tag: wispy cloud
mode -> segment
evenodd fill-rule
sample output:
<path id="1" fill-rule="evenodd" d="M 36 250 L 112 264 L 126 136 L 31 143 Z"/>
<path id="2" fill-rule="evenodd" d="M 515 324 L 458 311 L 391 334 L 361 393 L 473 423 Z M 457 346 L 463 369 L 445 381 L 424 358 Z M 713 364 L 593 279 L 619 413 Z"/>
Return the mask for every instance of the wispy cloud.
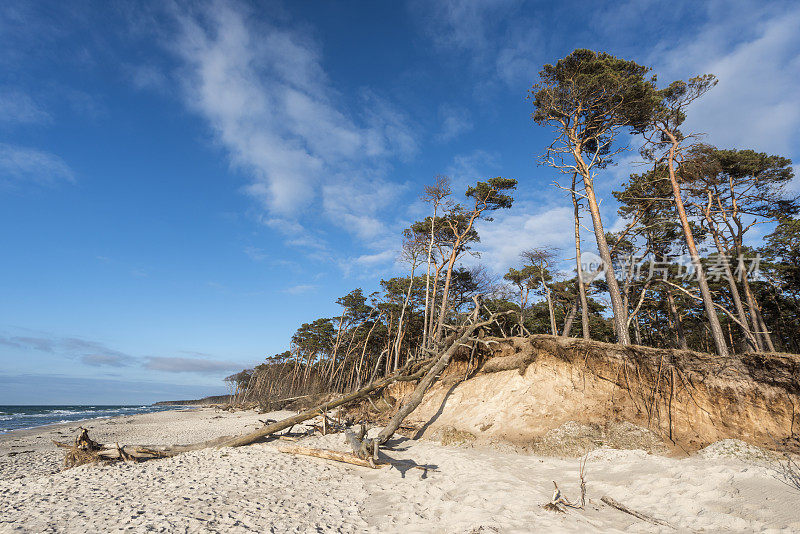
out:
<path id="1" fill-rule="evenodd" d="M 74 174 L 71 168 L 59 157 L 50 153 L 30 148 L 4 143 L 0 143 L 0 185 L 17 186 L 27 183 L 32 183 L 40 185 L 50 185 L 60 182 L 74 182 Z"/>
<path id="2" fill-rule="evenodd" d="M 442 123 L 441 130 L 437 136 L 437 139 L 444 142 L 451 140 L 473 129 L 474 126 L 469 112 L 467 109 L 454 106 L 451 104 L 443 104 L 439 110 L 439 116 Z"/>
<path id="3" fill-rule="evenodd" d="M 242 365 L 228 361 L 215 360 L 198 358 L 172 357 L 148 357 L 144 363 L 144 367 L 151 370 L 176 373 L 190 372 L 204 374 L 213 374 L 225 371 L 239 370 L 243 368 Z"/>
<path id="4" fill-rule="evenodd" d="M 88 354 L 81 357 L 82 362 L 87 365 L 101 367 L 101 366 L 120 367 L 126 366 L 130 364 L 130 359 L 120 355 L 110 354 Z"/>
<path id="5" fill-rule="evenodd" d="M 526 12 L 521 10 L 524 0 L 448 0 L 439 2 L 411 1 L 410 8 L 437 49 L 444 52 L 462 54 L 476 71 L 489 75 L 483 83 L 491 83 L 496 77 L 511 88 L 524 90 L 541 64 L 540 54 L 545 44 L 539 28 L 540 20 L 530 8 Z"/>
<path id="6" fill-rule="evenodd" d="M 26 351 L 33 351 L 57 355 L 77 361 L 87 366 L 116 368 L 123 367 L 137 367 L 149 370 L 174 373 L 183 372 L 210 374 L 225 372 L 246 367 L 240 363 L 210 358 L 208 354 L 191 351 L 178 351 L 192 357 L 180 356 L 176 357 L 162 356 L 137 356 L 112 348 L 101 342 L 77 337 L 65 337 L 37 332 L 30 335 L 0 335 L 0 346 Z"/>
<path id="7" fill-rule="evenodd" d="M 42 108 L 26 93 L 16 90 L 5 88 L 7 89 L 0 89 L 0 122 L 26 124 L 46 123 L 51 120 L 51 116 Z"/>
<path id="8" fill-rule="evenodd" d="M 684 40 L 665 39 L 653 52 L 650 61 L 665 82 L 698 74 L 713 73 L 719 78 L 719 84 L 693 106 L 689 113 L 688 130 L 708 133 L 707 141 L 723 147 L 750 148 L 786 155 L 800 149 L 797 139 L 800 131 L 800 61 L 800 5 L 779 4 L 742 2 L 743 10 L 727 8 L 727 2 L 712 2 L 707 5 L 708 21 Z M 747 17 L 740 16 L 746 11 Z"/>
<path id="9" fill-rule="evenodd" d="M 459 49 L 478 53 L 482 53 L 493 47 L 497 40 L 493 31 L 505 18 L 509 11 L 521 4 L 521 0 L 445 0 L 438 2 L 412 1 L 410 5 L 413 11 L 424 15 L 423 21 L 426 30 L 436 46 L 443 49 Z"/>
<path id="10" fill-rule="evenodd" d="M 262 261 L 268 258 L 268 254 L 262 249 L 257 247 L 252 246 L 248 246 L 244 248 L 244 252 L 248 257 L 254 261 Z"/>
<path id="11" fill-rule="evenodd" d="M 184 66 L 181 72 L 187 105 L 207 120 L 220 144 L 229 154 L 233 164 L 247 173 L 250 181 L 245 189 L 276 217 L 296 219 L 298 213 L 319 201 L 318 188 L 323 181 L 327 187 L 336 184 L 346 187 L 368 174 L 381 175 L 388 159 L 407 156 L 416 150 L 415 135 L 406 115 L 370 91 L 362 92 L 355 113 L 346 112 L 341 97 L 331 85 L 322 65 L 319 46 L 307 37 L 309 33 L 251 17 L 245 4 L 220 3 L 208 4 L 177 16 L 181 30 L 174 49 Z M 361 211 L 360 206 L 349 206 L 330 200 L 332 196 L 328 190 L 322 208 L 331 221 L 362 234 L 370 232 L 373 221 L 352 219 Z"/>
<path id="12" fill-rule="evenodd" d="M 285 289 L 283 292 L 293 295 L 297 295 L 309 292 L 315 290 L 317 286 L 313 285 L 303 284 L 299 284 Z"/>
<path id="13" fill-rule="evenodd" d="M 88 365 L 95 366 L 109 366 L 118 367 L 130 365 L 136 361 L 135 357 L 120 351 L 112 349 L 100 342 L 73 337 L 63 337 L 43 335 L 35 336 L 0 336 L 0 345 L 11 347 L 61 355 L 72 358 L 76 358 Z"/>

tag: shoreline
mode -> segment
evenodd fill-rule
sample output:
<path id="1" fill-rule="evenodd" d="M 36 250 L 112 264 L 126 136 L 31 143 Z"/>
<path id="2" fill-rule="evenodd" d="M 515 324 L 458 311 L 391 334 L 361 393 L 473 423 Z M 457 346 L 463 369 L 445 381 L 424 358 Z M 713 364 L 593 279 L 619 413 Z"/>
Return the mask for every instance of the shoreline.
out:
<path id="1" fill-rule="evenodd" d="M 38 429 L 45 429 L 50 426 L 67 425 L 81 422 L 111 419 L 133 415 L 140 415 L 180 409 L 183 408 L 197 408 L 200 406 L 180 405 L 161 405 L 158 410 L 137 412 L 129 414 L 125 413 L 113 415 L 106 415 L 70 420 L 65 420 L 6 430 L 0 430 L 0 438 L 10 433 Z M 135 404 L 133 405 L 86 405 L 86 407 L 98 408 L 113 407 L 132 408 L 136 409 L 149 408 L 156 406 L 156 404 L 145 405 Z M 6 407 L 16 408 L 23 408 L 32 406 L 53 407 L 71 406 L 78 407 L 84 407 L 81 405 L 2 405 Z M 33 417 L 45 416 L 46 414 L 27 415 Z M 8 414 L 7 415 L 12 416 L 15 414 Z M 23 417 L 28 414 L 22 414 Z"/>
<path id="2" fill-rule="evenodd" d="M 0 435 L 0 532 L 94 532 L 120 529 L 204 532 L 308 532 L 526 532 L 537 529 L 552 532 L 669 532 L 602 504 L 604 495 L 671 523 L 680 530 L 737 531 L 800 530 L 800 493 L 777 480 L 769 466 L 748 455 L 748 449 L 729 456 L 729 444 L 721 443 L 705 454 L 679 459 L 633 450 L 597 449 L 586 456 L 587 508 L 559 514 L 541 508 L 552 498 L 553 479 L 573 502 L 578 496 L 578 459 L 538 456 L 480 447 L 446 446 L 434 441 L 394 438 L 385 453 L 395 459 L 435 467 L 428 471 L 392 467 L 375 470 L 280 452 L 288 443 L 278 440 L 237 448 L 199 450 L 164 459 L 131 464 L 89 465 L 61 471 L 62 454 L 49 440 L 74 438 L 79 426 L 88 428 L 93 439 L 107 443 L 163 445 L 194 442 L 248 431 L 261 426 L 260 419 L 286 417 L 294 412 L 257 413 L 216 411 L 209 407 L 185 408 L 91 420 L 89 424 L 67 423 L 13 431 Z M 346 447 L 342 433 L 301 438 L 298 445 L 344 451 Z"/>

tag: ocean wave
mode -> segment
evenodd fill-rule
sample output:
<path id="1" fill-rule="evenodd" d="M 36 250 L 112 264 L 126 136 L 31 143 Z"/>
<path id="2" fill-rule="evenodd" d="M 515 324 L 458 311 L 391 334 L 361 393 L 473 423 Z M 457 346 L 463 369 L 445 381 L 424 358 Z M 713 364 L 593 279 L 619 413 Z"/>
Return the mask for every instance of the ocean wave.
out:
<path id="1" fill-rule="evenodd" d="M 0 418 L 3 423 L 0 427 L 0 433 L 23 429 L 40 427 L 55 424 L 70 423 L 138 414 L 160 412 L 173 407 L 149 406 L 145 405 L 137 406 L 125 406 L 103 407 L 95 405 L 92 406 L 33 407 L 32 410 L 39 413 L 27 413 L 19 411 L 4 411 Z"/>

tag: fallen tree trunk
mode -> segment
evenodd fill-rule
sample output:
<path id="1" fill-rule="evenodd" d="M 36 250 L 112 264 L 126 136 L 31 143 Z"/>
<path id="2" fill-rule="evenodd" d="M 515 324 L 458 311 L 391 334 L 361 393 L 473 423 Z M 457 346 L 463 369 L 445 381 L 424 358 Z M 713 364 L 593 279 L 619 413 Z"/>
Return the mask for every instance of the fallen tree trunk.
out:
<path id="1" fill-rule="evenodd" d="M 420 372 L 405 376 L 401 375 L 408 369 L 408 364 L 394 374 L 378 381 L 374 382 L 355 392 L 335 400 L 324 403 L 299 414 L 277 422 L 245 435 L 239 436 L 224 442 L 220 446 L 236 447 L 250 444 L 271 434 L 317 416 L 331 409 L 361 398 L 400 379 L 411 379 Z M 423 367 L 422 372 L 427 367 Z M 423 365 L 429 362 L 425 361 Z"/>
<path id="2" fill-rule="evenodd" d="M 95 442 L 93 447 L 87 447 L 74 443 L 52 441 L 57 446 L 63 448 L 70 449 L 65 464 L 69 467 L 93 461 L 127 459 L 142 460 L 171 457 L 183 453 L 222 445 L 226 441 L 232 440 L 234 436 L 223 436 L 205 442 L 183 445 L 159 446 L 133 445 L 118 446 L 117 444 L 102 444 Z M 78 450 L 81 454 L 76 454 Z"/>
<path id="3" fill-rule="evenodd" d="M 428 389 L 438 378 L 441 373 L 447 366 L 459 347 L 466 343 L 477 329 L 491 324 L 500 316 L 511 312 L 503 312 L 491 315 L 489 319 L 480 323 L 476 322 L 480 304 L 476 301 L 471 324 L 464 326 L 462 331 L 455 338 L 447 350 L 439 356 L 428 370 L 406 402 L 400 408 L 387 425 L 376 438 L 377 444 L 383 444 L 399 429 L 404 419 L 418 407 Z"/>
<path id="4" fill-rule="evenodd" d="M 298 446 L 294 447 L 280 448 L 281 452 L 292 454 L 311 456 L 370 468 L 377 469 L 391 464 L 390 462 L 382 463 L 375 463 L 372 458 L 364 459 L 354 454 L 324 449 L 320 449 Z"/>
<path id="5" fill-rule="evenodd" d="M 187 445 L 155 446 L 131 445 L 122 446 L 96 443 L 90 439 L 86 430 L 82 429 L 81 434 L 76 438 L 75 443 L 53 442 L 56 446 L 70 449 L 65 458 L 65 466 L 70 467 L 96 461 L 117 460 L 142 460 L 171 457 L 181 453 L 213 447 L 236 447 L 250 444 L 260 439 L 317 416 L 325 417 L 326 412 L 331 409 L 361 398 L 398 380 L 413 380 L 422 376 L 429 368 L 433 361 L 433 358 L 419 362 L 410 362 L 394 374 L 366 386 L 355 392 L 332 401 L 327 402 L 294 416 L 270 424 L 256 431 L 241 436 L 223 436 L 206 441 Z M 421 366 L 420 370 L 407 375 L 402 374 L 417 366 Z"/>

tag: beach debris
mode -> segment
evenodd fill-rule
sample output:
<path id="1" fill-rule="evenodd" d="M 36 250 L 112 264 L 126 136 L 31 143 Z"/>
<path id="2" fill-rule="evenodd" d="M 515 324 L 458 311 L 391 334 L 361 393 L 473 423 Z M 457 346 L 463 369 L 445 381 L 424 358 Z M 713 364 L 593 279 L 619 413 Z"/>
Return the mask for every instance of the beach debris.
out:
<path id="1" fill-rule="evenodd" d="M 657 518 L 653 516 L 630 508 L 608 496 L 604 496 L 600 499 L 605 504 L 625 513 L 655 525 L 665 526 L 677 530 L 675 527 L 666 521 Z"/>
<path id="2" fill-rule="evenodd" d="M 374 381 L 354 392 L 326 402 L 293 416 L 268 424 L 254 431 L 238 436 L 224 436 L 200 443 L 159 447 L 135 445 L 122 446 L 114 445 L 102 445 L 89 439 L 85 428 L 76 441 L 76 445 L 54 442 L 57 446 L 69 448 L 68 456 L 80 456 L 65 462 L 68 467 L 93 459 L 134 461 L 175 456 L 180 453 L 212 447 L 236 447 L 248 445 L 268 437 L 280 431 L 321 415 L 323 423 L 320 431 L 325 435 L 331 426 L 338 428 L 342 427 L 328 418 L 327 412 L 333 409 L 363 398 L 395 382 L 419 380 L 415 390 L 397 411 L 384 429 L 373 439 L 366 438 L 366 430 L 352 443 L 355 455 L 365 461 L 370 452 L 374 463 L 378 458 L 378 448 L 400 429 L 404 420 L 421 402 L 425 393 L 438 378 L 458 349 L 468 342 L 479 343 L 482 339 L 472 336 L 476 331 L 495 322 L 500 316 L 507 315 L 510 311 L 494 313 L 485 321 L 477 322 L 480 306 L 479 301 L 475 296 L 475 307 L 469 318 L 442 342 L 439 351 L 428 349 L 431 358 L 411 360 L 389 376 Z"/>
<path id="3" fill-rule="evenodd" d="M 68 449 L 64 459 L 64 464 L 66 468 L 74 467 L 88 463 L 95 463 L 103 460 L 99 453 L 104 447 L 90 438 L 86 428 L 79 427 L 80 432 L 73 443 L 68 443 L 53 441 L 57 446 Z"/>
<path id="4" fill-rule="evenodd" d="M 405 419 L 421 402 L 425 392 L 438 378 L 460 346 L 468 341 L 481 342 L 472 336 L 476 330 L 494 323 L 498 318 L 511 312 L 493 313 L 487 321 L 477 322 L 479 307 L 476 297 L 476 305 L 470 319 L 459 327 L 442 344 L 444 348 L 438 352 L 430 350 L 432 357 L 422 360 L 412 360 L 390 376 L 374 381 L 357 391 L 317 406 L 311 409 L 247 434 L 229 440 L 221 445 L 235 447 L 248 445 L 290 426 L 315 417 L 332 409 L 366 397 L 376 391 L 396 382 L 420 380 L 417 387 L 392 418 L 389 423 L 376 438 L 379 445 L 387 441 L 400 427 Z"/>
<path id="5" fill-rule="evenodd" d="M 371 456 L 365 459 L 355 454 L 325 449 L 321 449 L 298 446 L 279 449 L 284 453 L 311 456 L 350 464 L 369 468 L 376 469 L 390 465 L 390 462 L 374 462 Z"/>
<path id="6" fill-rule="evenodd" d="M 544 505 L 544 509 L 550 511 L 565 512 L 564 506 L 577 509 L 585 509 L 586 486 L 585 477 L 585 469 L 588 452 L 579 463 L 579 470 L 580 490 L 581 492 L 579 505 L 571 502 L 561 491 L 555 481 L 553 481 L 554 487 L 554 491 L 553 496 L 550 502 Z"/>

